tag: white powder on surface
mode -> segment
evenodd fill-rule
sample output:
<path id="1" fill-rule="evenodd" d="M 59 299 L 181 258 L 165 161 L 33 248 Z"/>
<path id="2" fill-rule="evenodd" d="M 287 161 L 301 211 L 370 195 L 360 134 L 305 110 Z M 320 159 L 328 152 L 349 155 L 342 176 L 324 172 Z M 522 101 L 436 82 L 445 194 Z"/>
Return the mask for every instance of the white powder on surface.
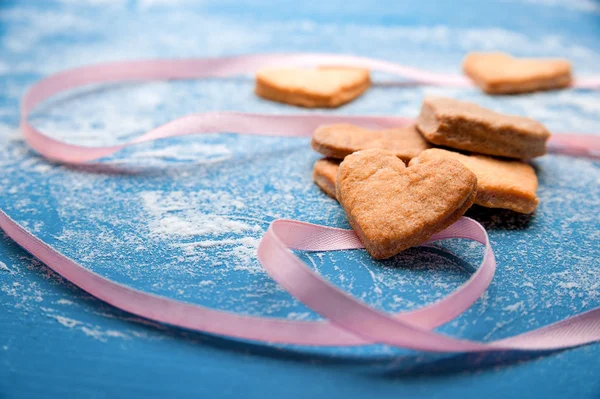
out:
<path id="1" fill-rule="evenodd" d="M 521 285 L 523 287 L 530 288 L 534 288 L 535 290 L 535 287 L 533 283 L 529 282 L 526 282 Z"/>
<path id="2" fill-rule="evenodd" d="M 168 193 L 154 192 L 144 192 L 140 194 L 145 211 L 149 214 L 148 225 L 151 235 L 159 236 L 165 239 L 176 237 L 191 237 L 232 233 L 238 234 L 249 231 L 261 231 L 260 226 L 250 224 L 219 215 L 200 213 L 196 210 L 193 204 L 198 201 L 198 194 L 194 194 L 194 198 L 186 198 L 186 194 L 179 192 Z M 228 207 L 239 208 L 244 207 L 240 201 L 235 200 L 228 203 Z M 229 194 L 222 194 L 221 199 L 225 200 Z M 219 193 L 211 193 L 213 197 Z"/>
<path id="3" fill-rule="evenodd" d="M 80 328 L 83 333 L 88 336 L 102 342 L 107 342 L 109 338 L 113 338 L 130 339 L 131 337 L 126 334 L 116 330 L 102 330 L 101 328 L 97 327 L 92 328 L 84 326 Z"/>
<path id="4" fill-rule="evenodd" d="M 241 244 L 245 246 L 257 248 L 260 241 L 259 239 L 251 237 L 246 237 L 239 239 L 208 240 L 189 243 L 179 244 L 174 244 L 171 246 L 182 248 L 189 252 L 193 252 L 193 249 L 200 247 L 201 248 L 216 247 L 228 245 Z"/>
<path id="5" fill-rule="evenodd" d="M 253 227 L 245 223 L 228 219 L 217 215 L 193 214 L 187 213 L 186 217 L 182 217 L 173 215 L 166 215 L 150 223 L 151 234 L 166 237 L 174 236 L 187 237 L 191 237 L 212 234 L 220 234 L 228 232 L 232 232 L 237 233 L 245 231 L 253 230 Z"/>
<path id="6" fill-rule="evenodd" d="M 521 311 L 525 309 L 525 304 L 522 300 L 511 305 L 506 306 L 502 309 L 505 311 L 510 312 L 514 312 Z"/>
<path id="7" fill-rule="evenodd" d="M 561 282 L 557 285 L 561 288 L 570 289 L 575 289 L 580 287 L 578 283 L 572 282 Z"/>
<path id="8" fill-rule="evenodd" d="M 92 338 L 102 342 L 107 342 L 109 338 L 113 338 L 130 339 L 131 337 L 126 333 L 116 330 L 108 329 L 104 329 L 99 326 L 93 326 L 87 323 L 60 315 L 54 314 L 54 309 L 44 309 L 48 317 L 55 319 L 58 323 L 67 328 L 77 330 Z"/>
<path id="9" fill-rule="evenodd" d="M 79 322 L 79 321 L 62 316 L 58 315 L 53 315 L 52 317 L 58 322 L 62 325 L 68 328 L 73 328 L 83 324 L 84 323 Z"/>
<path id="10" fill-rule="evenodd" d="M 0 271 L 9 272 L 10 274 L 11 270 L 8 267 L 4 262 L 0 261 Z"/>
<path id="11" fill-rule="evenodd" d="M 168 161 L 173 162 L 182 162 L 198 164 L 209 164 L 222 162 L 231 159 L 231 152 L 225 145 L 219 144 L 210 145 L 194 142 L 183 144 L 166 144 L 163 148 L 153 149 L 134 149 L 134 151 L 129 157 L 111 161 L 110 164 L 126 164 L 134 162 L 137 160 L 143 160 L 146 165 L 159 164 L 163 164 Z"/>

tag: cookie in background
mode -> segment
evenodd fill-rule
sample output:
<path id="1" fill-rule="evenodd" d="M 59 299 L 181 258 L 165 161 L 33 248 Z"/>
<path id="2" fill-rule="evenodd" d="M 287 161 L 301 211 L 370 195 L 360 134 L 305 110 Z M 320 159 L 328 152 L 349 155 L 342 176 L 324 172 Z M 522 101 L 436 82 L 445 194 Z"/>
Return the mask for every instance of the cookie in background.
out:
<path id="1" fill-rule="evenodd" d="M 474 52 L 468 54 L 463 61 L 463 72 L 479 87 L 488 94 L 513 94 L 524 93 L 542 90 L 550 90 L 568 87 L 572 83 L 571 68 L 571 63 L 565 59 L 517 58 L 505 53 L 497 52 Z"/>
<path id="2" fill-rule="evenodd" d="M 311 69 L 305 68 L 267 68 L 259 70 L 256 74 L 256 80 L 255 93 L 259 96 L 266 99 L 287 104 L 310 108 L 335 108 L 352 101 L 364 93 L 371 86 L 370 74 L 368 70 L 364 69 L 341 67 L 320 67 Z"/>

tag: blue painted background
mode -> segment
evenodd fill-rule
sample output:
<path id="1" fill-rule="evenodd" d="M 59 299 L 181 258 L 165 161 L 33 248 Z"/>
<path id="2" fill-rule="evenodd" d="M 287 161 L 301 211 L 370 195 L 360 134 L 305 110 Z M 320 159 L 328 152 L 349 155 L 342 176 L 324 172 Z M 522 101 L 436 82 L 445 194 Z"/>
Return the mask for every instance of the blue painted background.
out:
<path id="1" fill-rule="evenodd" d="M 26 88 L 42 77 L 65 68 L 101 61 L 137 58 L 211 56 L 273 51 L 326 51 L 374 56 L 434 70 L 458 73 L 461 57 L 471 50 L 505 50 L 517 55 L 562 56 L 572 60 L 577 74 L 599 72 L 600 2 L 589 0 L 562 2 L 550 0 L 472 2 L 330 2 L 176 1 L 63 0 L 58 2 L 8 1 L 0 2 L 0 207 L 49 243 L 94 271 L 134 287 L 170 297 L 242 313 L 300 319 L 319 318 L 276 286 L 262 271 L 253 254 L 259 239 L 271 220 L 282 216 L 347 228 L 342 210 L 311 183 L 311 166 L 318 156 L 310 150 L 307 139 L 260 138 L 221 134 L 170 140 L 138 147 L 113 156 L 100 166 L 70 167 L 48 163 L 27 148 L 18 129 L 18 103 Z M 65 397 L 324 397 L 600 397 L 600 345 L 550 354 L 432 355 L 375 345 L 361 348 L 315 348 L 264 346 L 179 330 L 144 321 L 103 304 L 64 281 L 4 237 L 0 238 L 0 398 Z M 548 155 L 535 161 L 540 181 L 540 207 L 533 217 L 476 208 L 468 213 L 487 225 L 500 268 L 487 294 L 469 311 L 440 330 L 470 339 L 491 340 L 523 332 L 600 305 L 599 230 L 600 168 L 589 160 Z M 74 91 L 40 107 L 32 119 L 38 127 L 70 142 L 93 145 L 118 142 L 183 114 L 208 110 L 233 110 L 276 113 L 311 112 L 255 98 L 252 77 L 238 78 L 105 86 Z M 463 283 L 480 257 L 480 247 L 450 243 L 457 257 L 432 249 L 413 249 L 385 262 L 374 262 L 362 251 L 302 255 L 306 261 L 336 284 L 383 310 L 398 311 L 429 303 Z M 375 85 L 366 95 L 333 113 L 416 115 L 424 94 L 439 94 L 475 101 L 496 110 L 535 117 L 556 132 L 600 132 L 600 98 L 597 92 L 571 90 L 511 97 L 487 97 L 474 89 L 412 88 Z"/>

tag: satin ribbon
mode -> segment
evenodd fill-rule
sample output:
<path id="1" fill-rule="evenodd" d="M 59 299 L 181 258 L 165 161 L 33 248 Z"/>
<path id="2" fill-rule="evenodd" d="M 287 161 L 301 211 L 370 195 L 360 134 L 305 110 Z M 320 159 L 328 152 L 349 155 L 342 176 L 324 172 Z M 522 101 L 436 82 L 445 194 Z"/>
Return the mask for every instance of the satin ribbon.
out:
<path id="1" fill-rule="evenodd" d="M 139 291 L 107 279 L 83 267 L 46 244 L 0 210 L 0 227 L 16 242 L 64 278 L 96 297 L 118 308 L 155 321 L 203 332 L 256 341 L 287 344 L 336 346 L 380 343 L 418 350 L 441 352 L 476 352 L 500 350 L 547 350 L 567 348 L 600 340 L 600 307 L 536 330 L 501 340 L 484 343 L 453 338 L 431 331 L 462 314 L 485 292 L 493 277 L 496 265 L 486 231 L 478 222 L 464 217 L 447 229 L 433 236 L 429 242 L 451 238 L 463 238 L 477 241 L 486 247 L 480 267 L 466 283 L 440 301 L 413 311 L 389 315 L 373 308 L 342 291 L 322 278 L 303 263 L 291 250 L 320 251 L 360 249 L 364 247 L 353 231 L 288 220 L 275 220 L 263 237 L 257 251 L 258 258 L 269 275 L 305 305 L 324 317 L 326 321 L 301 321 L 245 316 L 194 305 Z M 431 73 L 389 62 L 361 57 L 321 54 L 289 54 L 285 55 L 253 55 L 227 58 L 117 62 L 84 67 L 58 73 L 35 84 L 25 96 L 21 105 L 21 128 L 28 144 L 43 156 L 57 162 L 76 164 L 100 159 L 128 146 L 169 137 L 203 133 L 226 132 L 292 137 L 310 136 L 316 127 L 323 124 L 342 122 L 377 128 L 399 126 L 412 122 L 409 118 L 378 116 L 296 115 L 273 115 L 221 112 L 188 115 L 156 128 L 127 143 L 106 147 L 82 147 L 51 138 L 31 125 L 26 119 L 37 104 L 62 91 L 93 83 L 167 79 L 186 79 L 251 73 L 260 67 L 282 65 L 338 65 L 362 67 L 399 75 L 419 83 L 463 87 L 472 85 L 464 77 Z M 553 134 L 550 148 L 557 153 L 596 156 L 600 151 L 600 138 L 591 136 Z M 574 87 L 600 88 L 600 77 L 576 80 Z"/>

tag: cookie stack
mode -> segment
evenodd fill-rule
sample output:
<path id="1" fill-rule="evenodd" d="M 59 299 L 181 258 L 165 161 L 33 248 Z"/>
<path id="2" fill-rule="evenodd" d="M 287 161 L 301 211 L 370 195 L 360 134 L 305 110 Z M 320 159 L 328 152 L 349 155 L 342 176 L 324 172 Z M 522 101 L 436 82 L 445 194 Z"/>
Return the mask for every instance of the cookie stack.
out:
<path id="1" fill-rule="evenodd" d="M 313 180 L 326 193 L 340 202 L 352 226 L 370 254 L 377 259 L 390 257 L 407 248 L 419 244 L 456 221 L 473 203 L 490 208 L 501 208 L 527 214 L 534 212 L 539 202 L 536 192 L 538 184 L 535 170 L 525 161 L 545 154 L 550 133 L 543 125 L 529 118 L 501 114 L 481 107 L 476 104 L 443 97 L 427 97 L 415 124 L 386 130 L 374 131 L 347 124 L 321 126 L 314 132 L 311 143 L 313 149 L 326 156 L 314 164 Z M 322 67 L 313 69 L 292 68 L 264 69 L 257 72 L 255 93 L 266 99 L 304 107 L 336 107 L 356 99 L 371 86 L 369 70 L 343 67 Z M 516 58 L 504 53 L 470 53 L 463 60 L 463 72 L 487 94 L 512 94 L 564 88 L 572 83 L 571 66 L 567 60 Z"/>
<path id="2" fill-rule="evenodd" d="M 443 97 L 426 97 L 415 125 L 377 131 L 370 131 L 356 126 L 345 124 L 322 126 L 314 132 L 311 143 L 312 148 L 326 157 L 315 162 L 313 174 L 316 183 L 325 193 L 338 200 L 346 212 L 349 221 L 373 257 L 383 259 L 424 241 L 433 234 L 452 224 L 474 203 L 485 207 L 509 209 L 521 213 L 533 213 L 539 202 L 536 193 L 538 181 L 534 170 L 525 160 L 546 154 L 546 143 L 550 134 L 542 124 L 529 118 L 501 114 L 481 107 L 476 104 Z"/>

